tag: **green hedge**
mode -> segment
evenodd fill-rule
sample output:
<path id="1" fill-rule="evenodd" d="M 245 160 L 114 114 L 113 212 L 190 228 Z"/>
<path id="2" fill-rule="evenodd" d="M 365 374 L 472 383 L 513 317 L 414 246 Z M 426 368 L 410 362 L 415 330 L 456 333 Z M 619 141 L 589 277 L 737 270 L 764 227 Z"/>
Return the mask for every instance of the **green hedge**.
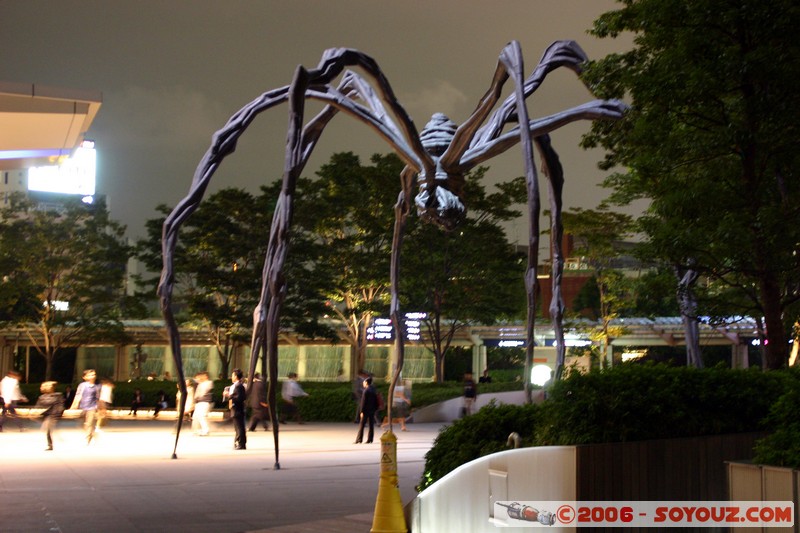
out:
<path id="1" fill-rule="evenodd" d="M 783 372 L 762 372 L 758 369 L 734 370 L 720 368 L 700 369 L 654 365 L 622 364 L 604 372 L 574 373 L 568 378 L 554 384 L 548 395 L 549 401 L 542 405 L 541 419 L 536 432 L 537 445 L 582 444 L 757 431 L 771 407 L 786 390 L 791 382 L 797 381 L 797 373 Z"/>
<path id="2" fill-rule="evenodd" d="M 423 489 L 464 463 L 490 453 L 508 448 L 507 440 L 512 430 L 520 435 L 524 446 L 585 444 L 769 430 L 776 430 L 772 437 L 759 444 L 763 458 L 788 464 L 800 463 L 800 424 L 795 408 L 800 400 L 800 370 L 762 372 L 757 369 L 746 370 L 677 368 L 660 365 L 623 364 L 607 370 L 582 374 L 574 373 L 548 389 L 547 400 L 542 405 L 488 407 L 443 429 L 426 458 L 424 473 L 419 488 Z"/>
<path id="3" fill-rule="evenodd" d="M 343 422 L 352 421 L 355 411 L 355 405 L 352 396 L 352 387 L 350 383 L 315 382 L 302 382 L 301 386 L 310 396 L 297 399 L 297 404 L 303 418 L 309 421 Z M 144 395 L 145 407 L 153 407 L 159 390 L 163 390 L 167 395 L 169 407 L 175 407 L 177 383 L 173 381 L 147 380 L 135 380 L 135 381 L 115 383 L 113 406 L 123 409 L 130 406 L 135 388 L 141 389 Z M 460 382 L 447 382 L 442 384 L 434 383 L 417 383 L 413 384 L 412 408 L 416 409 L 453 398 L 461 396 L 464 390 Z M 480 384 L 478 393 L 507 391 L 523 389 L 520 382 Z M 222 399 L 224 387 L 231 384 L 226 380 L 215 380 L 214 385 L 214 394 L 215 408 L 223 408 L 227 406 Z M 39 383 L 21 384 L 22 391 L 30 400 L 30 405 L 34 404 L 39 395 Z M 378 383 L 377 387 L 387 399 L 389 385 L 385 383 Z M 66 384 L 58 384 L 57 391 L 64 392 Z M 276 393 L 280 399 L 280 389 Z"/>
<path id="4" fill-rule="evenodd" d="M 769 415 L 765 421 L 765 426 L 773 430 L 770 435 L 756 443 L 754 461 L 755 463 L 786 467 L 800 470 L 800 419 L 797 412 L 800 401 L 800 387 L 796 384 L 773 405 Z"/>

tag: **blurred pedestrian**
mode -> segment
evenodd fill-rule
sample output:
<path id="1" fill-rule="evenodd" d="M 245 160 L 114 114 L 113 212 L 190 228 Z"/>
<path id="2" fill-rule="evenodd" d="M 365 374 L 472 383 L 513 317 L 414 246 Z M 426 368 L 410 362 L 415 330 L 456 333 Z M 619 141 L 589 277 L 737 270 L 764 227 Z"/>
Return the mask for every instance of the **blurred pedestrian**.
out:
<path id="1" fill-rule="evenodd" d="M 196 374 L 195 379 L 196 383 L 195 392 L 195 406 L 192 421 L 193 419 L 192 427 L 196 434 L 201 436 L 205 436 L 209 434 L 209 427 L 207 417 L 213 402 L 213 380 L 210 379 L 208 372 L 203 371 Z"/>
<path id="2" fill-rule="evenodd" d="M 47 446 L 45 451 L 53 451 L 53 443 L 52 434 L 60 417 L 62 416 L 65 407 L 63 394 L 55 391 L 56 381 L 46 381 L 41 384 L 40 389 L 41 393 L 36 403 L 36 407 L 45 409 L 42 413 L 43 420 L 42 429 L 46 435 Z"/>
<path id="3" fill-rule="evenodd" d="M 472 414 L 477 395 L 477 386 L 473 378 L 473 373 L 468 371 L 464 374 L 463 385 L 464 394 L 463 395 L 463 400 L 462 415 L 467 416 Z"/>
<path id="4" fill-rule="evenodd" d="M 137 416 L 138 409 L 144 407 L 144 397 L 143 393 L 140 388 L 136 388 L 133 393 L 129 415 L 130 413 L 133 417 Z"/>
<path id="5" fill-rule="evenodd" d="M 93 369 L 86 369 L 83 373 L 83 377 L 84 381 L 78 386 L 74 400 L 71 409 L 81 409 L 84 422 L 84 428 L 86 435 L 87 444 L 90 444 L 95 435 L 97 419 L 97 411 L 100 392 L 100 387 L 96 382 L 96 371 Z"/>
<path id="6" fill-rule="evenodd" d="M 160 412 L 161 411 L 167 408 L 168 405 L 165 391 L 163 389 L 159 389 L 156 394 L 156 399 L 154 411 L 153 418 L 157 418 Z"/>
<path id="7" fill-rule="evenodd" d="M 195 407 L 195 382 L 190 378 L 185 380 L 185 384 L 187 392 L 186 402 L 184 408 L 184 420 L 191 421 Z M 176 409 L 179 409 L 182 395 L 180 388 L 180 383 L 175 384 L 177 388 L 176 397 Z"/>
<path id="8" fill-rule="evenodd" d="M 108 378 L 101 379 L 100 394 L 98 401 L 98 411 L 97 428 L 104 428 L 107 424 L 108 414 L 108 410 L 113 407 L 113 395 L 114 383 Z"/>
<path id="9" fill-rule="evenodd" d="M 248 391 L 248 399 L 252 411 L 249 423 L 249 431 L 255 431 L 260 421 L 265 431 L 269 431 L 269 413 L 267 399 L 267 391 L 265 382 L 261 377 L 260 373 L 256 373 Z"/>
<path id="10" fill-rule="evenodd" d="M 287 423 L 288 418 L 291 418 L 300 424 L 304 424 L 296 403 L 296 398 L 309 396 L 302 388 L 297 381 L 297 374 L 293 372 L 288 374 L 288 379 L 282 384 L 282 399 L 283 401 L 281 423 Z"/>
<path id="11" fill-rule="evenodd" d="M 403 380 L 398 380 L 393 393 L 392 401 L 391 424 L 400 423 L 402 431 L 407 431 L 406 420 L 410 413 L 410 408 L 411 402 L 407 395 Z M 386 427 L 389 423 L 388 416 L 383 419 L 382 427 Z"/>
<path id="12" fill-rule="evenodd" d="M 0 431 L 2 431 L 6 421 L 10 418 L 14 419 L 20 431 L 24 431 L 24 425 L 17 413 L 16 409 L 18 402 L 27 402 L 28 400 L 22 393 L 20 389 L 19 382 L 22 376 L 21 373 L 15 370 L 9 370 L 4 378 L 0 382 L 0 397 L 3 399 L 2 404 L 2 417 L 0 417 Z"/>

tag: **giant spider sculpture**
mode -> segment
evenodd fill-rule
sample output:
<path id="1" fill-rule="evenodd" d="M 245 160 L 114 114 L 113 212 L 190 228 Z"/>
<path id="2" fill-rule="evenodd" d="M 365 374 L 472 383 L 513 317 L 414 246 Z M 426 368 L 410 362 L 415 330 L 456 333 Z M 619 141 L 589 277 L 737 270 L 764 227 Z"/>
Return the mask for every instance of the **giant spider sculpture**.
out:
<path id="1" fill-rule="evenodd" d="M 400 191 L 395 208 L 395 221 L 390 272 L 391 301 L 389 310 L 396 332 L 397 362 L 389 392 L 391 397 L 404 361 L 404 334 L 398 295 L 400 252 L 406 219 L 411 210 L 413 183 L 419 183 L 414 202 L 421 217 L 452 230 L 464 216 L 466 207 L 462 192 L 465 172 L 519 143 L 523 153 L 530 216 L 528 264 L 525 279 L 527 295 L 527 360 L 532 361 L 536 271 L 538 259 L 540 197 L 532 147 L 538 148 L 550 193 L 553 298 L 550 308 L 557 339 L 557 376 L 563 366 L 564 351 L 562 323 L 564 306 L 560 288 L 563 266 L 561 213 L 563 177 L 561 164 L 550 142 L 548 133 L 570 122 L 583 119 L 618 119 L 626 107 L 619 101 L 594 101 L 539 119 L 530 120 L 525 99 L 536 90 L 550 71 L 562 66 L 579 73 L 587 57 L 574 41 L 559 41 L 550 45 L 530 77 L 524 78 L 521 48 L 516 41 L 509 43 L 502 51 L 489 88 L 470 117 L 458 127 L 443 115 L 436 114 L 420 135 L 403 107 L 398 102 L 386 77 L 372 58 L 354 49 L 338 48 L 326 50 L 316 70 L 298 66 L 291 84 L 265 93 L 242 108 L 213 136 L 212 143 L 197 168 L 189 191 L 164 221 L 162 239 L 163 266 L 158 291 L 182 392 L 173 457 L 175 459 L 186 395 L 178 329 L 172 310 L 174 278 L 173 258 L 180 226 L 200 204 L 211 178 L 223 160 L 235 150 L 237 141 L 258 114 L 286 101 L 289 107 L 288 134 L 282 184 L 270 232 L 263 272 L 260 301 L 255 309 L 249 375 L 253 377 L 259 356 L 269 375 L 268 401 L 272 420 L 276 420 L 279 318 L 287 287 L 283 271 L 288 249 L 296 182 L 326 125 L 340 111 L 368 125 L 390 145 L 406 164 L 400 176 Z M 324 109 L 304 124 L 306 99 L 324 102 Z M 511 77 L 515 90 L 495 110 L 504 84 Z M 276 470 L 279 466 L 278 424 L 273 424 Z M 366 76 L 360 75 L 347 67 L 359 67 Z M 337 87 L 331 83 L 342 75 Z"/>

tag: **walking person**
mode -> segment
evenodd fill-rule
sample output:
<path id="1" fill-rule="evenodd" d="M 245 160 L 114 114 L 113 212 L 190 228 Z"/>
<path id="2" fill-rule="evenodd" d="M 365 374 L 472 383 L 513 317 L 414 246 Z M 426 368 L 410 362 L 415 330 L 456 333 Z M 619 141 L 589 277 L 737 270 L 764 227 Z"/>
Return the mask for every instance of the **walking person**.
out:
<path id="1" fill-rule="evenodd" d="M 256 373 L 248 391 L 248 398 L 252 412 L 249 423 L 249 431 L 255 431 L 260 421 L 265 431 L 269 431 L 269 416 L 267 398 L 267 391 L 265 382 L 261 377 L 260 373 Z"/>
<path id="2" fill-rule="evenodd" d="M 361 399 L 363 395 L 363 382 L 369 375 L 364 369 L 360 369 L 353 381 L 352 388 L 352 395 L 355 405 L 354 423 L 358 424 L 360 420 Z"/>
<path id="3" fill-rule="evenodd" d="M 208 372 L 203 371 L 196 374 L 195 379 L 197 384 L 195 388 L 195 406 L 192 421 L 192 428 L 199 436 L 205 436 L 209 434 L 209 428 L 207 416 L 210 411 L 213 400 L 213 380 L 210 379 Z"/>
<path id="4" fill-rule="evenodd" d="M 470 372 L 466 372 L 464 376 L 463 385 L 464 394 L 463 399 L 464 401 L 462 409 L 462 415 L 467 416 L 472 414 L 477 395 L 477 386 L 473 378 L 473 374 Z"/>
<path id="5" fill-rule="evenodd" d="M 407 431 L 406 420 L 410 413 L 410 408 L 411 402 L 406 393 L 406 392 L 403 380 L 399 380 L 395 387 L 392 400 L 392 415 L 391 424 L 400 423 L 402 431 Z M 381 428 L 388 426 L 389 422 L 388 416 L 385 416 L 381 425 Z"/>
<path id="6" fill-rule="evenodd" d="M 185 380 L 185 384 L 187 392 L 186 402 L 184 408 L 184 421 L 192 421 L 193 414 L 195 407 L 195 383 L 193 379 L 189 378 Z M 180 382 L 175 385 L 177 389 L 176 396 L 176 410 L 177 408 L 179 411 L 182 394 L 180 388 Z"/>
<path id="7" fill-rule="evenodd" d="M 246 401 L 246 391 L 242 381 L 243 373 L 239 368 L 233 370 L 231 377 L 232 385 L 228 388 L 224 398 L 230 401 L 231 419 L 233 423 L 235 433 L 234 442 L 234 450 L 245 450 L 247 437 L 245 427 Z"/>
<path id="8" fill-rule="evenodd" d="M 94 439 L 96 429 L 98 401 L 100 394 L 100 387 L 96 382 L 96 371 L 93 369 L 86 369 L 83 373 L 83 377 L 84 381 L 78 385 L 71 409 L 81 409 L 84 422 L 84 428 L 86 435 L 87 445 Z"/>
<path id="9" fill-rule="evenodd" d="M 101 380 L 100 393 L 98 401 L 98 412 L 97 423 L 98 431 L 102 431 L 100 428 L 106 427 L 108 415 L 108 410 L 113 407 L 113 395 L 114 383 L 109 379 L 105 378 Z"/>
<path id="10" fill-rule="evenodd" d="M 17 413 L 16 409 L 18 402 L 27 402 L 28 400 L 21 392 L 19 382 L 22 376 L 17 370 L 10 370 L 4 378 L 0 382 L 0 398 L 2 398 L 2 417 L 0 417 L 0 433 L 8 418 L 14 418 L 20 431 L 24 431 L 24 425 Z"/>
<path id="11" fill-rule="evenodd" d="M 53 451 L 53 442 L 52 435 L 58 420 L 63 414 L 65 405 L 64 402 L 64 396 L 60 393 L 55 391 L 56 381 L 44 381 L 40 387 L 40 395 L 35 406 L 44 409 L 42 414 L 43 420 L 42 429 L 46 435 L 47 446 L 45 451 Z"/>
<path id="12" fill-rule="evenodd" d="M 359 427 L 355 443 L 362 443 L 365 426 L 368 422 L 369 428 L 366 443 L 373 443 L 374 434 L 375 414 L 378 410 L 379 405 L 377 392 L 372 385 L 373 377 L 367 377 L 363 382 L 363 392 L 360 410 L 360 416 Z"/>
<path id="13" fill-rule="evenodd" d="M 300 424 L 304 424 L 296 404 L 296 398 L 300 397 L 309 396 L 296 381 L 297 377 L 296 373 L 293 372 L 288 374 L 288 379 L 282 384 L 282 397 L 283 401 L 281 423 L 285 424 L 290 417 L 295 420 Z"/>

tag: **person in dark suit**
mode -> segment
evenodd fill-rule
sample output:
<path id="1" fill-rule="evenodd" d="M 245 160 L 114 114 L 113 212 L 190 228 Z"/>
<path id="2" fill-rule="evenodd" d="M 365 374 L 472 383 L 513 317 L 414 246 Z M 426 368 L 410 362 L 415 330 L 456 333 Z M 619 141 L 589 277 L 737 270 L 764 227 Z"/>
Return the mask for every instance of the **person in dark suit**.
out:
<path id="1" fill-rule="evenodd" d="M 363 382 L 363 394 L 361 399 L 359 427 L 355 443 L 361 443 L 363 439 L 364 428 L 367 422 L 369 423 L 368 437 L 366 443 L 372 443 L 374 435 L 375 414 L 378 410 L 379 403 L 377 393 L 375 389 L 372 385 L 372 377 L 367 377 Z"/>
<path id="2" fill-rule="evenodd" d="M 269 431 L 269 416 L 267 398 L 267 390 L 266 385 L 260 374 L 256 372 L 252 383 L 249 388 L 248 396 L 250 406 L 252 410 L 248 431 L 254 432 L 259 422 L 261 422 L 265 431 Z"/>
<path id="3" fill-rule="evenodd" d="M 232 385 L 226 389 L 225 397 L 230 403 L 231 419 L 233 423 L 235 432 L 234 445 L 234 449 L 238 450 L 242 450 L 246 449 L 246 432 L 245 423 L 246 401 L 246 391 L 242 381 L 243 373 L 239 368 L 233 370 L 231 377 Z"/>

